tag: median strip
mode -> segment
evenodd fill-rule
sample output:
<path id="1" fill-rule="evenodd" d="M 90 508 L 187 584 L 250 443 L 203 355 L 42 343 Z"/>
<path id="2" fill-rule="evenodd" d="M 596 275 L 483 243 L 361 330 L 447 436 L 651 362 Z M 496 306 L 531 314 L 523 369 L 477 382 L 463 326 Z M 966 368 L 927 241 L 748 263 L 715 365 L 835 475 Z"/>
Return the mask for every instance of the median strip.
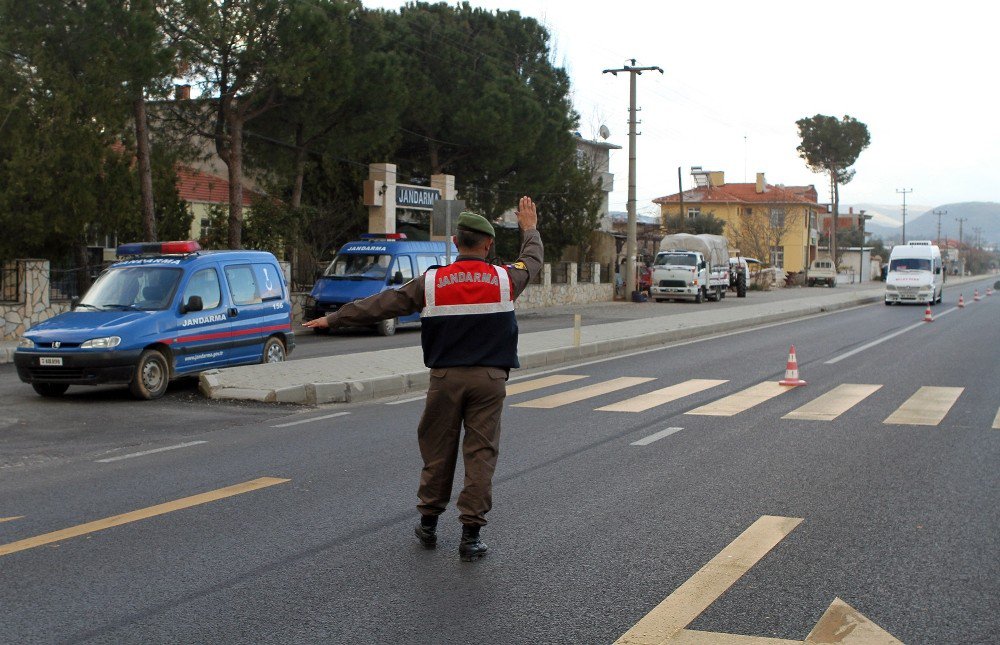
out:
<path id="1" fill-rule="evenodd" d="M 3 556 L 41 546 L 58 542 L 133 522 L 184 509 L 287 482 L 291 480 L 269 477 L 264 477 L 234 485 L 134 511 L 101 519 L 60 530 L 6 544 L 0 545 L 0 556 Z"/>

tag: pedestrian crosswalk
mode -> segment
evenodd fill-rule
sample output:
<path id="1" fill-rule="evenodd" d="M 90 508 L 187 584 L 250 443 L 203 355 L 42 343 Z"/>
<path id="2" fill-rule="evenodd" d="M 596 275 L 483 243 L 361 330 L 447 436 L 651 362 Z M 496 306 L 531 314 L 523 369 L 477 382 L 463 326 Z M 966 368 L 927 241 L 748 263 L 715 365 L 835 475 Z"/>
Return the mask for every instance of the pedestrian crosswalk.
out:
<path id="1" fill-rule="evenodd" d="M 830 422 L 868 401 L 882 389 L 884 385 L 844 383 L 825 391 L 815 386 L 811 390 L 819 390 L 814 398 L 780 417 L 786 420 Z M 938 426 L 962 397 L 965 387 L 922 386 L 882 421 L 887 425 Z M 723 393 L 728 380 L 714 379 L 689 379 L 608 403 L 605 397 L 596 412 L 633 414 L 640 413 L 700 394 Z M 540 397 L 512 403 L 514 408 L 552 409 L 576 404 L 651 383 L 659 379 L 644 377 L 623 376 L 603 381 L 594 382 Z M 768 402 L 796 388 L 768 380 L 739 391 L 716 398 L 686 411 L 685 415 L 731 417 Z M 508 397 L 589 379 L 586 375 L 559 374 L 515 383 L 508 387 Z M 1000 430 L 1000 409 L 991 427 Z M 698 402 L 706 400 L 703 395 Z"/>

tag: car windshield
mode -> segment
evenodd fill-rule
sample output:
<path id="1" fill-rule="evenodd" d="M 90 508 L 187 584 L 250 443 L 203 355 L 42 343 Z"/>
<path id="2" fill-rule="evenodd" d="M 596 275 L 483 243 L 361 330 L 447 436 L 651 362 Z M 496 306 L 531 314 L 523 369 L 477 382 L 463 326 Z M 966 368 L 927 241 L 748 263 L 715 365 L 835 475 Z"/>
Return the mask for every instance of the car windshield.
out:
<path id="1" fill-rule="evenodd" d="M 929 259 L 917 258 L 898 258 L 890 261 L 890 271 L 917 271 L 915 270 L 927 271 L 931 271 L 931 262 Z"/>
<path id="2" fill-rule="evenodd" d="M 338 278 L 384 280 L 392 257 L 387 254 L 370 254 L 342 253 L 337 255 L 324 272 L 325 276 Z"/>
<path id="3" fill-rule="evenodd" d="M 696 256 L 692 254 L 664 253 L 657 256 L 654 263 L 656 266 L 670 265 L 689 266 L 693 267 L 697 265 Z"/>
<path id="4" fill-rule="evenodd" d="M 182 273 L 182 269 L 152 266 L 135 266 L 133 267 L 111 268 L 100 276 L 79 302 L 81 306 L 99 309 L 163 310 L 169 306 Z"/>

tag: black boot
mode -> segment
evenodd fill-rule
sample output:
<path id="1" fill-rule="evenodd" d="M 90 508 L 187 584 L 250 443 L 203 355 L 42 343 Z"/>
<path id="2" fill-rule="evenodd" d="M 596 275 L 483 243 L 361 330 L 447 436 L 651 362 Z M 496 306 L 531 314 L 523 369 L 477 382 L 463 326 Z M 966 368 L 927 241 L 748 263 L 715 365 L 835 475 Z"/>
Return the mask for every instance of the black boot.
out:
<path id="1" fill-rule="evenodd" d="M 420 524 L 415 526 L 415 534 L 423 547 L 427 549 L 432 549 L 436 548 L 437 538 L 436 530 L 438 517 L 426 515 L 421 517 Z"/>
<path id="2" fill-rule="evenodd" d="M 462 561 L 471 562 L 485 555 L 488 549 L 487 545 L 480 540 L 480 526 L 463 525 L 461 542 L 459 547 L 460 557 Z"/>

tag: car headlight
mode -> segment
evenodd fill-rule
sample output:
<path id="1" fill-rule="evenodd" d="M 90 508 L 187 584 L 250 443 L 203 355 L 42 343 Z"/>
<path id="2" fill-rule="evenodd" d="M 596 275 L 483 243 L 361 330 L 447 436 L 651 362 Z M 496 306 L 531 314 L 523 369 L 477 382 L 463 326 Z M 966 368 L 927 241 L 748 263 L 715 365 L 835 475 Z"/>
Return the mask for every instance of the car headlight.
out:
<path id="1" fill-rule="evenodd" d="M 86 349 L 94 348 L 95 349 L 99 348 L 104 349 L 113 348 L 119 345 L 121 341 L 121 338 L 117 336 L 112 336 L 108 337 L 98 338 L 87 340 L 80 345 L 81 348 Z"/>
<path id="2" fill-rule="evenodd" d="M 897 291 L 897 287 L 894 285 L 886 285 L 886 290 L 892 292 L 893 292 Z"/>
<path id="3" fill-rule="evenodd" d="M 30 339 L 26 337 L 21 337 L 18 342 L 18 348 L 28 349 L 32 349 L 35 347 L 35 343 Z"/>

